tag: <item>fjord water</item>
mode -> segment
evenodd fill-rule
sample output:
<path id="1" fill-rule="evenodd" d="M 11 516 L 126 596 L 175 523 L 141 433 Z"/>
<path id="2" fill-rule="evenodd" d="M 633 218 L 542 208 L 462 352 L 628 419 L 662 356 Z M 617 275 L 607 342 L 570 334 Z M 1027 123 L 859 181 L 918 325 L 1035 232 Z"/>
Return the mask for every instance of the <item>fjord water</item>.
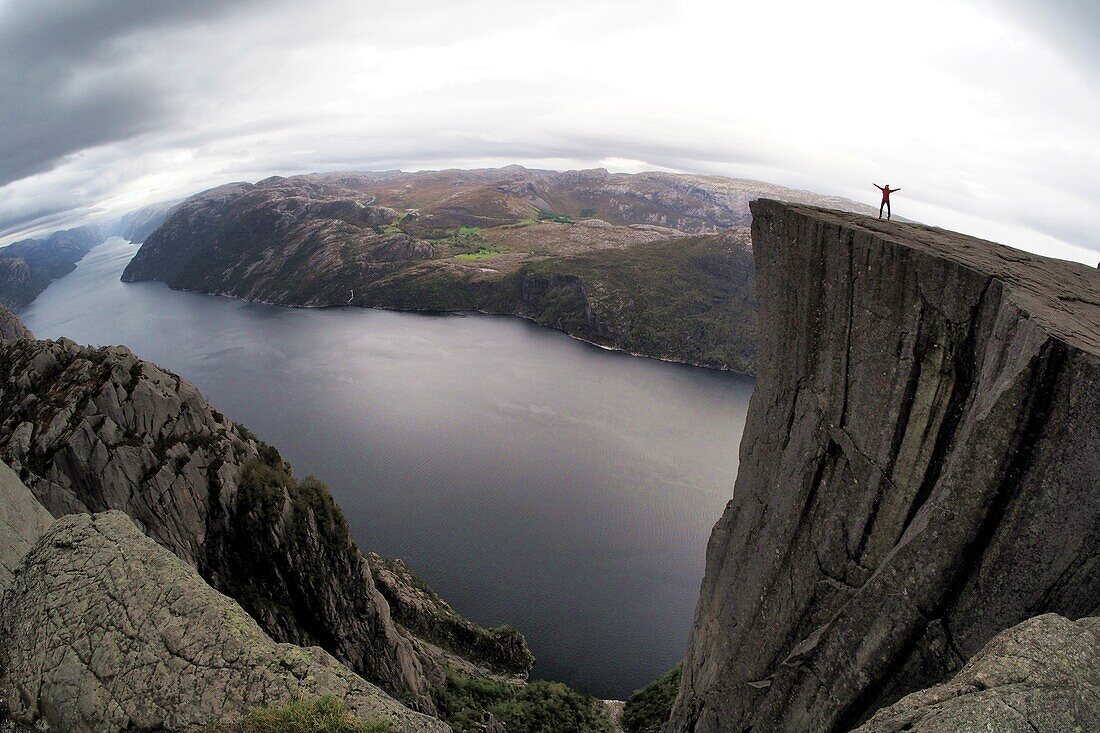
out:
<path id="1" fill-rule="evenodd" d="M 122 284 L 118 277 L 138 246 L 113 238 L 88 254 L 73 273 L 53 284 L 20 315 L 39 338 L 62 337 L 97 345 L 120 344 L 194 382 L 215 407 L 279 448 L 301 477 L 312 473 L 329 485 L 362 549 L 403 558 L 460 612 L 485 625 L 512 623 L 525 634 L 537 659 L 534 676 L 564 681 L 601 697 L 623 697 L 671 667 L 683 653 L 703 570 L 705 543 L 731 492 L 752 379 L 609 352 L 514 318 L 471 315 L 426 315 L 355 309 L 290 309 L 172 290 L 159 283 Z"/>

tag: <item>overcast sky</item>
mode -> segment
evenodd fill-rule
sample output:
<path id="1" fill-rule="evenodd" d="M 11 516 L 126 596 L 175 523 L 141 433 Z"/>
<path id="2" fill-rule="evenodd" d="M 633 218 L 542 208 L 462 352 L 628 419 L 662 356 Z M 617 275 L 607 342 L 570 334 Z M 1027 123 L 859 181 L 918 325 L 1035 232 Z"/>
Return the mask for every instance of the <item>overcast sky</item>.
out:
<path id="1" fill-rule="evenodd" d="M 558 169 L 601 166 L 625 172 L 655 169 L 749 177 L 878 204 L 872 182 L 897 186 L 895 213 L 1025 248 L 1095 264 L 1100 254 L 1100 3 L 1090 0 L 765 1 L 695 0 L 447 0 L 343 2 L 270 0 L 0 0 L 0 240 L 87 222 L 228 181 L 321 170 L 461 167 L 517 164 Z"/>

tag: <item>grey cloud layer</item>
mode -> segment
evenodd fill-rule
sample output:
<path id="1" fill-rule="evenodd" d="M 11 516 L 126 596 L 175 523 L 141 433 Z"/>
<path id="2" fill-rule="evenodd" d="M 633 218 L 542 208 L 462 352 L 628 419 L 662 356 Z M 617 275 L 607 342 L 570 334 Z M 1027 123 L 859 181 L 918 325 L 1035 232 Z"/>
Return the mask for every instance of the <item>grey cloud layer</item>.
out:
<path id="1" fill-rule="evenodd" d="M 458 42 L 469 36 L 482 43 L 538 21 L 568 28 L 568 37 L 596 47 L 605 42 L 602 32 L 658 24 L 682 3 L 563 0 L 553 4 L 478 0 L 455 0 L 437 5 L 389 0 L 358 4 L 280 0 L 99 0 L 0 0 L 0 205 L 0 243 L 34 230 L 73 225 L 123 206 L 117 193 L 137 181 L 167 200 L 224 181 L 315 170 L 439 167 L 444 164 L 529 161 L 583 165 L 614 158 L 700 173 L 740 172 L 831 193 L 859 195 L 834 178 L 841 166 L 855 177 L 882 164 L 855 151 L 830 165 L 801 158 L 796 145 L 701 126 L 688 137 L 657 115 L 646 128 L 646 112 L 675 110 L 680 101 L 671 87 L 648 89 L 641 108 L 586 111 L 616 90 L 610 80 L 631 72 L 631 58 L 610 57 L 606 67 L 592 68 L 581 86 L 552 72 L 537 84 L 510 74 L 530 61 L 523 50 L 500 53 L 484 76 L 431 87 L 433 68 L 419 70 L 428 87 L 401 92 L 402 67 L 388 68 L 388 59 L 430 57 L 442 67 L 462 60 Z M 1058 0 L 1038 6 L 1026 0 L 985 0 L 1027 21 L 1089 74 L 1100 68 L 1097 39 L 1100 6 L 1078 0 Z M 1095 217 L 1073 202 L 1055 224 L 1002 205 L 990 205 L 983 216 L 1008 219 L 1078 244 L 1100 248 Z M 1035 166 L 1035 188 L 1090 192 L 1095 161 L 1045 162 L 1022 157 Z M 640 47 L 636 53 L 683 66 L 683 74 L 714 74 L 714 95 L 736 94 L 739 76 L 764 70 L 698 68 L 690 57 L 663 56 L 665 48 Z M 966 186 L 954 181 L 911 194 L 939 207 L 968 206 Z M 333 67 L 320 70 L 298 61 L 316 58 L 319 49 L 333 56 Z M 377 96 L 392 103 L 371 105 L 375 83 L 386 90 Z M 1010 200 L 1041 195 L 1012 190 Z M 377 80 L 357 69 L 384 69 Z M 732 43 L 751 28 L 730 29 Z M 342 105 L 346 97 L 366 106 Z"/>
<path id="2" fill-rule="evenodd" d="M 126 39 L 202 22 L 213 23 L 238 6 L 256 4 L 258 0 L 168 2 L 164 0 L 103 0 L 99 2 L 73 2 L 69 0 L 14 0 L 0 6 L 0 113 L 0 185 L 49 168 L 62 157 L 98 145 L 128 138 L 168 123 L 172 103 L 171 81 L 140 68 L 140 62 L 126 46 Z"/>

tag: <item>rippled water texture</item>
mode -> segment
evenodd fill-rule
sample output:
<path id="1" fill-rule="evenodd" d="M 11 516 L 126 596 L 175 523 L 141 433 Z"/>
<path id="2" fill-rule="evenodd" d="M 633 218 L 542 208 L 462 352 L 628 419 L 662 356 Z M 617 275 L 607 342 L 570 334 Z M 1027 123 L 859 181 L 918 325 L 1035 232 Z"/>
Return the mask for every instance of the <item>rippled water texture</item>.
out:
<path id="1" fill-rule="evenodd" d="M 535 676 L 561 680 L 603 697 L 623 697 L 672 666 L 683 653 L 703 570 L 706 539 L 731 493 L 752 379 L 609 352 L 514 318 L 473 315 L 420 315 L 358 309 L 288 309 L 171 290 L 157 283 L 121 284 L 119 274 L 138 247 L 114 238 L 91 252 L 71 275 L 53 284 L 21 316 L 40 339 L 66 336 L 84 344 L 121 344 L 194 382 L 217 408 L 278 447 L 300 476 L 313 473 L 329 485 L 362 548 L 404 558 L 459 611 L 486 625 L 510 623 L 524 631 L 537 658 Z"/>

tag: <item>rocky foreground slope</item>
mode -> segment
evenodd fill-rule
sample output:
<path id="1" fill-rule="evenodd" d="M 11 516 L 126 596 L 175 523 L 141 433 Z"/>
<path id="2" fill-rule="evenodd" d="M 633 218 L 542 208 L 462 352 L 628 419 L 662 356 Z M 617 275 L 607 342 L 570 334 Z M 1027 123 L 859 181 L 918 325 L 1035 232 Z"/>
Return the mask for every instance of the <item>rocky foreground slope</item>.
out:
<path id="1" fill-rule="evenodd" d="M 948 682 L 912 694 L 878 713 L 855 733 L 968 733 L 972 731 L 996 731 L 1000 733 L 1059 733 L 1100 730 L 1100 618 L 1092 617 L 1075 622 L 1055 614 L 1045 614 L 1024 622 L 1000 634 L 969 661 L 963 669 Z"/>
<path id="2" fill-rule="evenodd" d="M 0 693 L 6 714 L 13 722 L 43 730 L 88 733 L 123 731 L 188 731 L 276 702 L 334 696 L 359 720 L 386 723 L 390 730 L 414 733 L 445 733 L 450 728 L 436 719 L 413 712 L 376 687 L 364 681 L 321 649 L 274 643 L 236 602 L 210 588 L 189 565 L 144 535 L 127 515 L 116 511 L 93 515 L 75 514 L 61 518 L 44 531 L 23 559 L 0 605 Z"/>
<path id="3" fill-rule="evenodd" d="M 323 647 L 369 681 L 430 710 L 429 690 L 444 679 L 435 656 L 418 653 L 415 639 L 395 624 L 388 604 L 375 585 L 369 563 L 350 538 L 344 518 L 322 484 L 311 478 L 296 480 L 276 450 L 260 442 L 212 408 L 189 382 L 136 357 L 124 347 L 90 348 L 70 342 L 20 339 L 0 342 L 0 453 L 42 503 L 54 516 L 115 510 L 125 511 L 146 534 L 195 569 L 211 586 L 235 599 L 276 641 Z M 487 663 L 524 675 L 530 666 L 530 653 L 515 630 L 486 630 L 469 623 L 470 631 L 516 655 L 499 654 Z"/>
<path id="4" fill-rule="evenodd" d="M 750 407 L 733 498 L 714 530 L 679 694 L 667 731 L 759 733 L 850 730 L 908 693 L 940 683 L 971 661 L 951 685 L 899 704 L 892 716 L 875 718 L 864 731 L 910 730 L 890 723 L 925 703 L 983 683 L 979 651 L 999 632 L 1038 614 L 1055 613 L 1070 619 L 1096 615 L 1100 600 L 1100 274 L 1088 267 L 1044 258 L 946 231 L 771 201 L 753 204 L 753 234 L 762 322 L 758 383 Z M 915 724 L 914 731 L 970 730 Z M 1039 720 L 1044 712 L 1030 707 L 1026 716 Z"/>
<path id="5" fill-rule="evenodd" d="M 755 360 L 756 324 L 751 250 L 748 243 L 749 200 L 764 193 L 784 198 L 869 210 L 851 202 L 751 181 L 657 173 L 626 175 L 599 170 L 558 173 L 511 166 L 505 169 L 412 173 L 334 173 L 229 184 L 197 194 L 175 208 L 162 226 L 149 236 L 124 272 L 123 281 L 158 280 L 174 287 L 285 305 L 312 306 L 352 305 L 428 311 L 469 310 L 518 315 L 595 343 L 639 354 L 750 373 Z"/>
<path id="6" fill-rule="evenodd" d="M 6 464 L 0 461 L 0 598 L 10 585 L 17 567 L 37 539 L 53 521 L 52 517 Z"/>

